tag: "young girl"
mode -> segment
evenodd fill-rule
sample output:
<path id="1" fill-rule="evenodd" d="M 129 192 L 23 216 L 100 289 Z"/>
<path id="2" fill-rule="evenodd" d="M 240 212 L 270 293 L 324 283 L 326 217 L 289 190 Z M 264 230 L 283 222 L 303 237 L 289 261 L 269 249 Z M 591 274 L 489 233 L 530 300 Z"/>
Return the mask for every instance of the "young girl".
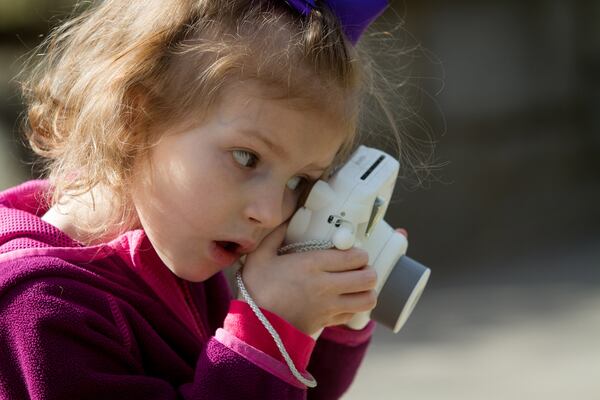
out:
<path id="1" fill-rule="evenodd" d="M 44 44 L 44 54 L 23 85 L 28 107 L 27 134 L 34 151 L 48 160 L 48 180 L 29 182 L 0 194 L 0 399 L 336 399 L 347 390 L 365 353 L 374 323 L 357 332 L 342 326 L 356 313 L 375 307 L 375 274 L 364 250 L 324 250 L 278 256 L 287 223 L 310 184 L 328 173 L 353 147 L 364 77 L 354 46 L 364 28 L 384 10 L 386 1 L 216 0 L 103 0 L 54 31 Z M 304 380 L 291 372 L 274 341 L 246 303 L 233 299 L 222 271 L 246 254 L 243 280 L 252 297 L 274 327 Z M 312 375 L 319 383 L 315 389 L 306 389 Z M 326 328 L 315 342 L 310 335 Z"/>

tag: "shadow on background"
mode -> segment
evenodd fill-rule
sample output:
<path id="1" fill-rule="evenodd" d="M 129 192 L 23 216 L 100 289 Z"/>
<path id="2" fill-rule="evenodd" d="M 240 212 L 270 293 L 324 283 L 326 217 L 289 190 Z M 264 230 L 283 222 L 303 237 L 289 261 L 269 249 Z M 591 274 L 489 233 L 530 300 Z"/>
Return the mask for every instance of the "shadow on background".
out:
<path id="1" fill-rule="evenodd" d="M 600 397 L 600 290 L 600 45 L 600 3 L 591 1 L 420 1 L 392 2 L 397 14 L 388 11 L 378 23 L 380 30 L 398 23 L 401 13 L 405 27 L 426 50 L 414 52 L 409 73 L 422 96 L 413 98 L 423 119 L 431 124 L 437 140 L 436 159 L 448 163 L 426 187 L 417 191 L 399 188 L 387 218 L 392 225 L 409 229 L 409 254 L 432 268 L 431 282 L 404 329 L 396 336 L 378 328 L 371 351 L 346 399 L 483 399 L 590 399 Z M 49 19 L 70 9 L 71 1 L 0 0 L 0 190 L 31 177 L 30 155 L 19 143 L 17 117 L 22 109 L 12 78 L 19 69 L 18 57 L 34 46 L 53 23 Z"/>

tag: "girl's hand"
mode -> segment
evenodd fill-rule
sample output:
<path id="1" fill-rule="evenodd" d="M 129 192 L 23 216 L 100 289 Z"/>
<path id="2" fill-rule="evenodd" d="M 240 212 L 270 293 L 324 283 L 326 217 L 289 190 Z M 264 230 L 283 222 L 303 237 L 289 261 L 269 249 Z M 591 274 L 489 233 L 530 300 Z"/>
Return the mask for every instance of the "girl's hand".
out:
<path id="1" fill-rule="evenodd" d="M 374 289 L 377 281 L 377 275 L 373 267 L 368 266 L 368 253 L 362 249 L 354 248 L 345 251 L 334 249 L 295 253 L 279 256 L 277 251 L 284 239 L 287 225 L 282 225 L 264 239 L 257 250 L 247 256 L 243 273 L 243 279 L 250 294 L 257 305 L 277 314 L 305 333 L 310 335 L 327 326 L 340 325 L 349 322 L 355 313 L 373 310 L 376 304 L 377 295 Z M 406 230 L 398 229 L 396 231 L 407 236 Z"/>
<path id="2" fill-rule="evenodd" d="M 401 234 L 407 238 L 408 238 L 408 233 L 406 229 L 402 228 L 398 228 L 396 229 L 395 230 L 395 231 Z"/>
<path id="3" fill-rule="evenodd" d="M 368 265 L 368 253 L 356 247 L 345 251 L 334 249 L 320 250 L 277 256 L 277 251 L 284 239 L 287 225 L 282 225 L 264 239 L 257 250 L 247 256 L 243 272 L 243 279 L 251 296 L 259 306 L 277 314 L 308 335 L 314 334 L 324 327 L 347 323 L 355 313 L 372 310 L 376 304 L 376 295 L 375 288 L 377 277 L 375 270 Z"/>

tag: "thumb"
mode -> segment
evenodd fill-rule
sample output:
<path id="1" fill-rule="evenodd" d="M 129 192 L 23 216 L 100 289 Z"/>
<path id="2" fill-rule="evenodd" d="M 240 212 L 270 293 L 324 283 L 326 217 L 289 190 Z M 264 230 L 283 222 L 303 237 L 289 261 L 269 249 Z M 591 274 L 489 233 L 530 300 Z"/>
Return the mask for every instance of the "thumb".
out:
<path id="1" fill-rule="evenodd" d="M 277 254 L 277 251 L 281 246 L 284 240 L 288 225 L 288 222 L 280 225 L 276 228 L 263 239 L 258 247 L 253 254 L 255 254 L 258 256 L 264 255 L 265 256 L 272 256 Z"/>
<path id="2" fill-rule="evenodd" d="M 402 228 L 397 228 L 395 231 L 401 234 L 407 238 L 408 238 L 408 233 L 406 229 Z"/>

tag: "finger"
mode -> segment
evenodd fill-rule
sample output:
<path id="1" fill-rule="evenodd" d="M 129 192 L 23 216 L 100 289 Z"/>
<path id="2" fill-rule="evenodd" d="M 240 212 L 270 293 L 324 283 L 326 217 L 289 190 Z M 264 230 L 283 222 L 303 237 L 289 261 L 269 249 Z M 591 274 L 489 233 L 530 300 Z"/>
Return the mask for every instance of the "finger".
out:
<path id="1" fill-rule="evenodd" d="M 353 318 L 355 314 L 353 313 L 342 313 L 336 315 L 332 317 L 327 325 L 327 326 L 331 326 L 342 325 L 347 324 Z"/>
<path id="2" fill-rule="evenodd" d="M 366 266 L 360 269 L 350 271 L 330 273 L 328 278 L 330 279 L 330 284 L 332 288 L 332 292 L 338 294 L 342 294 L 357 293 L 372 290 L 376 287 L 377 281 L 377 274 L 374 268 L 370 266 Z"/>
<path id="3" fill-rule="evenodd" d="M 358 293 L 346 294 L 340 296 L 339 310 L 343 313 L 354 313 L 368 311 L 372 310 L 376 306 L 377 302 L 377 294 L 374 290 L 367 291 Z"/>
<path id="4" fill-rule="evenodd" d="M 265 256 L 263 255 L 271 256 L 277 254 L 277 250 L 280 248 L 284 240 L 287 229 L 287 222 L 277 227 L 262 240 L 258 247 L 253 254 L 255 254 L 258 256 Z"/>
<path id="5" fill-rule="evenodd" d="M 408 238 L 408 233 L 406 229 L 402 228 L 397 228 L 395 231 L 401 234 L 407 238 Z"/>
<path id="6" fill-rule="evenodd" d="M 322 270 L 326 272 L 339 272 L 355 270 L 363 267 L 368 264 L 369 259 L 367 251 L 357 248 L 352 248 L 347 250 L 330 249 L 326 250 L 321 250 L 310 252 L 313 258 L 315 259 L 311 260 L 316 265 L 322 266 Z"/>

